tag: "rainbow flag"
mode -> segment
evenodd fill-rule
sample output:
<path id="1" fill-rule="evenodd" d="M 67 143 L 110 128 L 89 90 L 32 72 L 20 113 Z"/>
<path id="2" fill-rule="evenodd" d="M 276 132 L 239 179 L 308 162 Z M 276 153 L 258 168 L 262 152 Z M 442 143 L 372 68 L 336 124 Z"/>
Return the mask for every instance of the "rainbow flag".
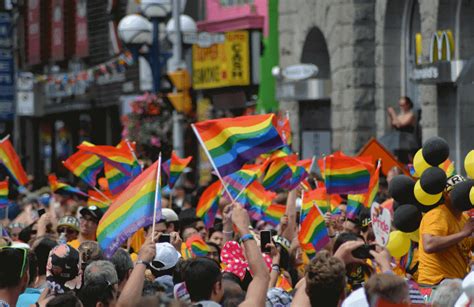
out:
<path id="1" fill-rule="evenodd" d="M 453 162 L 449 159 L 446 160 L 446 161 L 442 163 L 439 167 L 445 171 L 446 173 L 447 178 L 451 177 L 452 176 L 456 175 L 456 171 L 455 169 L 454 162 Z"/>
<path id="2" fill-rule="evenodd" d="M 153 223 L 153 217 L 156 198 L 159 198 L 159 188 L 156 192 L 158 167 L 160 166 L 160 159 L 159 159 L 132 181 L 128 187 L 115 199 L 98 224 L 97 233 L 97 240 L 106 257 L 110 258 L 123 243 L 140 228 L 145 227 Z M 157 205 L 157 220 L 161 219 L 161 208 Z"/>
<path id="3" fill-rule="evenodd" d="M 371 207 L 371 206 L 375 199 L 377 195 L 379 188 L 379 176 L 380 172 L 381 164 L 379 164 L 376 169 L 374 173 L 371 177 L 370 179 L 368 191 L 364 196 L 364 206 L 368 208 Z"/>
<path id="4" fill-rule="evenodd" d="M 263 180 L 263 185 L 265 189 L 272 190 L 276 190 L 282 188 L 291 179 L 293 174 L 291 169 L 288 164 L 290 162 L 296 162 L 296 155 L 291 156 L 287 157 L 276 158 L 271 164 Z"/>
<path id="5" fill-rule="evenodd" d="M 220 181 L 216 181 L 206 188 L 201 195 L 196 210 L 196 216 L 202 219 L 205 225 L 209 230 L 214 224 L 215 217 L 217 212 L 222 188 L 222 185 Z"/>
<path id="6" fill-rule="evenodd" d="M 275 204 L 271 204 L 264 212 L 262 219 L 266 222 L 270 224 L 275 227 L 279 224 L 281 219 L 285 213 L 286 211 L 286 206 L 284 205 Z"/>
<path id="7" fill-rule="evenodd" d="M 258 157 L 262 154 L 278 149 L 284 145 L 277 131 L 271 122 L 275 114 L 265 114 L 263 115 L 257 115 L 218 119 L 201 122 L 192 125 L 195 133 L 200 142 L 212 160 L 214 166 L 221 176 L 224 177 L 241 169 L 245 163 Z"/>
<path id="8" fill-rule="evenodd" d="M 302 201 L 301 218 L 299 219 L 303 220 L 308 213 L 311 208 L 316 204 L 323 213 L 330 212 L 339 206 L 343 201 L 340 195 L 336 194 L 328 195 L 325 188 L 319 188 L 306 192 L 304 192 Z"/>
<path id="9" fill-rule="evenodd" d="M 316 251 L 312 244 L 310 243 L 302 244 L 300 241 L 300 245 L 303 252 L 307 255 L 309 259 L 311 259 L 316 255 Z"/>
<path id="10" fill-rule="evenodd" d="M 293 289 L 290 283 L 283 274 L 280 274 L 277 280 L 276 286 L 274 287 L 279 288 L 280 288 L 285 291 L 289 293 L 293 290 Z"/>
<path id="11" fill-rule="evenodd" d="M 269 158 L 267 158 L 260 163 L 262 164 L 245 164 L 242 168 L 242 170 L 250 170 L 256 172 L 257 178 L 259 178 L 264 174 L 270 163 L 271 162 Z"/>
<path id="12" fill-rule="evenodd" d="M 302 222 L 300 232 L 299 230 L 298 238 L 301 244 L 311 243 L 315 250 L 318 251 L 325 247 L 330 241 L 327 229 L 323 215 L 317 206 L 313 206 L 310 210 L 305 218 Z"/>
<path id="13" fill-rule="evenodd" d="M 83 150 L 89 153 L 97 155 L 102 161 L 108 163 L 118 169 L 126 175 L 132 177 L 137 164 L 135 159 L 132 153 L 128 147 L 124 146 L 118 147 L 103 145 L 95 145 L 87 142 L 83 142 L 82 144 L 78 146 L 78 149 Z"/>
<path id="14" fill-rule="evenodd" d="M 368 189 L 370 180 L 370 173 L 366 166 L 360 161 L 360 158 L 356 159 L 351 157 L 331 155 L 325 158 L 325 184 L 328 194 L 359 194 L 366 193 Z"/>
<path id="15" fill-rule="evenodd" d="M 117 195 L 121 193 L 129 184 L 133 179 L 141 173 L 141 167 L 134 158 L 134 163 L 132 166 L 132 174 L 129 176 L 125 174 L 121 171 L 112 165 L 108 163 L 104 163 L 104 173 L 109 185 L 109 189 L 112 195 Z M 133 157 L 134 147 L 134 143 L 131 144 L 127 141 L 123 140 L 115 147 L 119 148 L 123 148 L 123 150 L 129 150 Z"/>
<path id="16" fill-rule="evenodd" d="M 96 186 L 96 182 L 97 176 L 103 168 L 103 164 L 100 158 L 95 155 L 82 150 L 79 150 L 67 159 L 68 160 L 63 161 L 63 165 L 69 170 L 76 176 L 80 178 L 90 186 Z"/>
<path id="17" fill-rule="evenodd" d="M 184 170 L 191 161 L 192 157 L 190 156 L 186 158 L 182 159 L 177 156 L 173 151 L 170 159 L 163 164 L 162 166 L 165 173 L 167 174 L 168 178 L 168 184 L 171 190 L 173 188 L 179 177 Z"/>
<path id="18" fill-rule="evenodd" d="M 313 163 L 314 159 L 306 159 L 304 160 L 300 160 L 295 164 L 298 166 L 302 167 L 308 173 L 310 173 Z"/>
<path id="19" fill-rule="evenodd" d="M 207 244 L 204 241 L 199 234 L 195 234 L 186 240 L 186 245 L 187 247 L 195 257 L 202 257 L 206 256 L 209 252 L 209 248 Z"/>
<path id="20" fill-rule="evenodd" d="M 6 180 L 2 181 L 0 181 L 0 208 L 4 208 L 8 206 L 9 202 L 8 197 L 9 193 L 8 182 L 8 177 Z"/>
<path id="21" fill-rule="evenodd" d="M 364 206 L 365 196 L 364 194 L 349 194 L 348 196 L 346 210 L 346 217 L 349 219 L 356 219 L 362 207 Z"/>
<path id="22" fill-rule="evenodd" d="M 94 190 L 89 190 L 88 193 L 89 198 L 88 199 L 87 203 L 88 207 L 95 206 L 103 210 L 104 211 L 110 206 L 111 202 L 111 200 L 107 199 L 101 194 Z"/>
<path id="23" fill-rule="evenodd" d="M 56 176 L 55 174 L 50 174 L 48 177 L 50 188 L 53 194 L 54 193 L 62 192 L 69 193 L 73 193 L 81 195 L 85 197 L 90 197 L 85 193 L 78 188 L 65 183 L 59 181 Z"/>
<path id="24" fill-rule="evenodd" d="M 223 178 L 224 183 L 226 184 L 227 191 L 225 189 L 222 190 L 223 195 L 225 200 L 231 201 L 231 197 L 237 202 L 245 206 L 246 204 L 246 189 L 257 177 L 257 173 L 252 170 L 246 170 L 242 169 L 238 171 Z M 227 192 L 229 192 L 230 196 Z"/>
<path id="25" fill-rule="evenodd" d="M 277 193 L 270 192 L 265 190 L 263 186 L 258 181 L 254 181 L 247 187 L 246 194 L 246 200 L 245 204 L 251 218 L 258 220 L 262 218 L 264 212 L 271 204 Z"/>
<path id="26" fill-rule="evenodd" d="M 296 188 L 303 181 L 307 178 L 309 174 L 308 173 L 305 169 L 304 167 L 296 165 L 290 165 L 290 167 L 292 171 L 292 176 L 285 186 L 286 190 L 292 190 Z"/>
<path id="27" fill-rule="evenodd" d="M 28 178 L 26 173 L 21 164 L 20 160 L 9 139 L 7 138 L 0 141 L 0 161 L 5 167 L 17 184 L 21 186 L 28 184 Z"/>

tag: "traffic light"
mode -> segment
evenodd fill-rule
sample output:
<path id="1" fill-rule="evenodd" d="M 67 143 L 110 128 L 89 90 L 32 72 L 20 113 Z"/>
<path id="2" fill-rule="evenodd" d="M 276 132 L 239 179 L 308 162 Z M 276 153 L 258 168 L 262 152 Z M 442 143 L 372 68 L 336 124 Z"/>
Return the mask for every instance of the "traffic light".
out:
<path id="1" fill-rule="evenodd" d="M 177 111 L 189 115 L 192 110 L 192 100 L 189 91 L 191 87 L 191 80 L 190 75 L 187 70 L 179 70 L 168 73 L 168 77 L 172 84 L 173 84 L 174 90 L 172 93 L 168 93 L 167 97 L 175 109 Z"/>

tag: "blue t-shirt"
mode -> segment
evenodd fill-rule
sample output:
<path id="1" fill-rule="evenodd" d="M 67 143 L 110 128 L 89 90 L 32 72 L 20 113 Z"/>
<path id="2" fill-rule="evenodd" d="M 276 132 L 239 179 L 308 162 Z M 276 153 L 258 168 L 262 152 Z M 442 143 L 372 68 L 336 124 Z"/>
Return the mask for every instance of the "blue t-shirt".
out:
<path id="1" fill-rule="evenodd" d="M 26 288 L 24 293 L 21 294 L 18 299 L 16 307 L 28 307 L 33 304 L 35 304 L 38 300 L 42 292 L 42 290 L 34 288 Z"/>

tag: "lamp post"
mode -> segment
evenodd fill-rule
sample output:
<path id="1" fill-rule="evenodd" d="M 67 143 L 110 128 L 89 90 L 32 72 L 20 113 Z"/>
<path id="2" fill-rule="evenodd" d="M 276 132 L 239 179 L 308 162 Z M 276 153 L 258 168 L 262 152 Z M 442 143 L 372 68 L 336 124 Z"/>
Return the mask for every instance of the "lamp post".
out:
<path id="1" fill-rule="evenodd" d="M 141 0 L 141 10 L 144 16 L 136 14 L 125 16 L 120 22 L 118 26 L 118 32 L 121 39 L 129 48 L 137 60 L 138 56 L 139 50 L 144 44 L 150 47 L 149 52 L 145 55 L 150 65 L 153 78 L 153 91 L 155 94 L 159 93 L 161 86 L 161 71 L 168 57 L 160 52 L 159 37 L 159 27 L 160 23 L 166 21 L 170 16 L 171 11 L 173 10 L 173 16 L 179 16 L 186 4 L 186 0 Z M 179 155 L 184 156 L 183 135 L 180 115 L 175 110 L 173 113 L 173 148 L 177 151 Z M 180 63 L 174 68 L 183 68 L 181 62 L 182 57 L 181 38 L 181 30 L 180 23 L 182 16 L 175 18 L 175 28 L 179 31 L 166 31 L 178 37 L 173 42 L 173 62 Z M 196 26 L 193 20 L 195 32 Z"/>

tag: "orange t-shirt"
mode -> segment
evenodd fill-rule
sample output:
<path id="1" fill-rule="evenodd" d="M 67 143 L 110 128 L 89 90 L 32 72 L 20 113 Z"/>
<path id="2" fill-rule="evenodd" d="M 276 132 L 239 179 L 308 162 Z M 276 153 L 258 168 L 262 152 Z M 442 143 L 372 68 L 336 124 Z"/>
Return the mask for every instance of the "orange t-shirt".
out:
<path id="1" fill-rule="evenodd" d="M 423 242 L 423 234 L 428 234 L 436 236 L 448 236 L 460 232 L 469 218 L 464 212 L 460 218 L 456 218 L 445 205 L 440 205 L 423 216 L 420 227 L 419 262 L 419 270 L 418 283 L 424 284 L 435 285 L 447 278 L 458 278 L 462 279 L 467 275 L 470 258 L 470 253 L 473 243 L 472 238 L 466 238 L 454 245 L 439 252 L 429 254 L 424 251 Z"/>

